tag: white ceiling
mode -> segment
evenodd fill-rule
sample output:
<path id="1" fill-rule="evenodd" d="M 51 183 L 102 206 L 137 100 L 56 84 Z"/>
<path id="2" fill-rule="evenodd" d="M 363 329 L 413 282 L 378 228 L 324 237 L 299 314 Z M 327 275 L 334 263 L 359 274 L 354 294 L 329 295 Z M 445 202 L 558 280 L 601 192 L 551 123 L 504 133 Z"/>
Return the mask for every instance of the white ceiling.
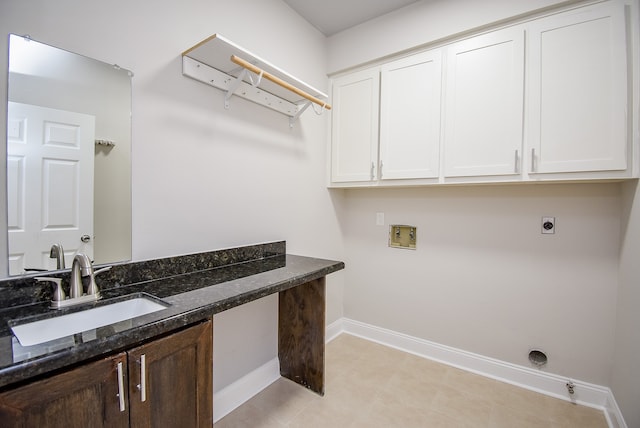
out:
<path id="1" fill-rule="evenodd" d="M 289 6 L 324 34 L 330 36 L 345 29 L 349 28 L 421 0 L 284 0 Z"/>

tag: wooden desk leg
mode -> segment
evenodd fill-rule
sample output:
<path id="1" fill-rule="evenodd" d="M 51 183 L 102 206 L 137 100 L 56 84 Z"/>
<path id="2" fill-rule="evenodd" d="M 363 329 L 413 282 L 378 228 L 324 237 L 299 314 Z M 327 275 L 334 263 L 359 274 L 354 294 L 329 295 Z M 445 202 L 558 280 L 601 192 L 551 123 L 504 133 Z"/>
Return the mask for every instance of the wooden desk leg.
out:
<path id="1" fill-rule="evenodd" d="M 284 291 L 279 293 L 279 348 L 278 352 L 281 375 L 302 385 L 320 395 L 324 395 L 325 303 L 325 277 L 318 279 Z"/>

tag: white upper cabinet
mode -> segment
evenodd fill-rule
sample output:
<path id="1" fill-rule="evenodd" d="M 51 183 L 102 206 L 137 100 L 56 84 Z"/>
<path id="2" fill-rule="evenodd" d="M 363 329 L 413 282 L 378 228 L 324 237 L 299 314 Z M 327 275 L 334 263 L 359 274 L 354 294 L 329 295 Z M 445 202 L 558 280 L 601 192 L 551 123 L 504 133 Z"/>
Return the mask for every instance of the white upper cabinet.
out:
<path id="1" fill-rule="evenodd" d="M 640 4 L 625 0 L 613 0 L 548 12 L 545 16 L 520 19 L 509 25 L 398 58 L 334 79 L 331 142 L 331 184 L 337 187 L 417 185 L 459 183 L 626 179 L 639 177 L 640 161 L 638 127 L 638 72 L 633 68 L 639 63 L 640 23 L 637 19 Z"/>
<path id="2" fill-rule="evenodd" d="M 378 142 L 379 79 L 379 68 L 374 68 L 355 73 L 333 80 L 332 96 L 333 106 L 332 112 L 331 147 L 331 176 L 332 182 L 346 182 L 371 181 L 375 179 L 377 174 Z"/>
<path id="3" fill-rule="evenodd" d="M 532 173 L 560 173 L 627 170 L 629 162 L 628 153 L 626 110 L 628 101 L 627 90 L 626 30 L 624 9 L 621 3 L 590 6 L 559 14 L 531 22 L 529 26 L 528 47 L 529 62 L 528 115 L 528 151 L 527 172 Z"/>
<path id="4" fill-rule="evenodd" d="M 380 141 L 379 179 L 397 179 L 437 178 L 439 174 L 440 124 L 442 66 L 440 49 L 418 54 L 386 64 L 381 67 Z"/>
<path id="5" fill-rule="evenodd" d="M 492 32 L 447 46 L 444 149 L 444 177 L 456 177 L 511 175 L 519 174 L 522 148 L 524 73 L 524 31 L 520 26 Z"/>

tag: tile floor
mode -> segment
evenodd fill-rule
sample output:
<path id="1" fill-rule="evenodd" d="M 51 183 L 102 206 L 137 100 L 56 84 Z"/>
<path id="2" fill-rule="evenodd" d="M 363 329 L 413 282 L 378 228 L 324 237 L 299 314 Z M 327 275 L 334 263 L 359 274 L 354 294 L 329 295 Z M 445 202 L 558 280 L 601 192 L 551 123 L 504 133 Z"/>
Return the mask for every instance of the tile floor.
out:
<path id="1" fill-rule="evenodd" d="M 607 428 L 603 411 L 573 404 L 434 362 L 343 333 L 326 346 L 326 396 L 321 397 L 284 378 L 280 379 L 215 424 L 214 428 L 243 427 L 261 428 L 304 427 L 340 428 L 403 427 L 466 427 L 511 428 L 546 427 Z"/>

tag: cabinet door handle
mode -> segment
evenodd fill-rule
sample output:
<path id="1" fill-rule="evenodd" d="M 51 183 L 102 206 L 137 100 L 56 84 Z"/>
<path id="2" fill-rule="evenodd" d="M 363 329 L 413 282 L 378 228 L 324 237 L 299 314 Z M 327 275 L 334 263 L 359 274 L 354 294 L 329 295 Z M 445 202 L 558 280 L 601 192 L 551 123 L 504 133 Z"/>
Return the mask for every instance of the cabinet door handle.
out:
<path id="1" fill-rule="evenodd" d="M 535 172 L 535 148 L 532 148 L 531 151 L 531 172 Z"/>
<path id="2" fill-rule="evenodd" d="M 139 362 L 140 366 L 140 384 L 136 385 L 141 394 L 141 402 L 145 402 L 147 397 L 146 392 L 146 358 L 145 354 L 141 354 Z"/>
<path id="3" fill-rule="evenodd" d="M 118 362 L 117 365 L 118 387 L 118 394 L 120 411 L 123 412 L 126 410 L 125 405 L 125 398 L 123 366 L 123 362 Z"/>
<path id="4" fill-rule="evenodd" d="M 517 148 L 515 151 L 514 168 L 514 172 L 517 173 L 519 172 L 519 151 Z"/>
<path id="5" fill-rule="evenodd" d="M 379 169 L 379 178 L 382 179 L 383 175 L 383 162 L 381 159 Z"/>
<path id="6" fill-rule="evenodd" d="M 371 162 L 370 175 L 370 179 L 373 180 L 374 180 L 374 172 L 375 166 L 374 162 Z"/>

